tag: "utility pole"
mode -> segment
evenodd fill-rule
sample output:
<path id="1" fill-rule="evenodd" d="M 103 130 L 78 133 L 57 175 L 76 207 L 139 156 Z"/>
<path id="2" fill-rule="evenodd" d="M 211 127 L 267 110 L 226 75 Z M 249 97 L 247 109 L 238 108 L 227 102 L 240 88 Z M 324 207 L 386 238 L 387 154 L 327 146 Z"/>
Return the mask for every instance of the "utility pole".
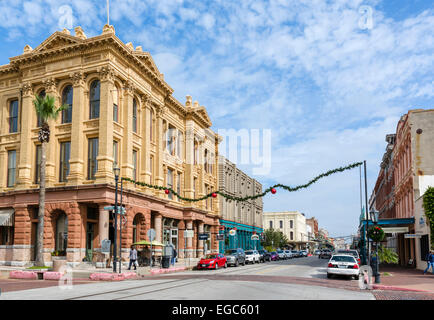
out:
<path id="1" fill-rule="evenodd" d="M 367 234 L 368 220 L 368 206 L 367 187 L 367 171 L 366 166 L 367 168 L 366 161 L 365 159 L 364 164 L 364 169 L 365 189 L 365 219 L 366 223 L 364 227 L 364 236 L 366 240 L 365 243 L 365 247 L 366 253 L 365 258 L 367 258 L 366 264 L 369 265 L 370 261 L 369 257 L 368 240 Z"/>

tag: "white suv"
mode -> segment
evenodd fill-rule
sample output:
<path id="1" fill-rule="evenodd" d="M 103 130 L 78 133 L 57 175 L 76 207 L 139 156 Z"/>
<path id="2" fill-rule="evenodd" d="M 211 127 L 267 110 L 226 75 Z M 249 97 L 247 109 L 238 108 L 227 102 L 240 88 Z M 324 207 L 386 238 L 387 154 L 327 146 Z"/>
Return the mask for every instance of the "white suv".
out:
<path id="1" fill-rule="evenodd" d="M 259 263 L 260 261 L 260 257 L 259 253 L 255 250 L 247 250 L 246 252 L 245 250 L 246 259 L 246 263 Z"/>

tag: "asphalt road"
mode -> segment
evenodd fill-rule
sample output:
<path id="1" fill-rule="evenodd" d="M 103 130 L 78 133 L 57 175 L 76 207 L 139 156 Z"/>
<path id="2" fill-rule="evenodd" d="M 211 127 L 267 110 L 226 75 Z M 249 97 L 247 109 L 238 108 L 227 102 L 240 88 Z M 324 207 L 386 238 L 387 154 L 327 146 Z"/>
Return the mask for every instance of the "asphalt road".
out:
<path id="1" fill-rule="evenodd" d="M 180 300 L 313 300 L 375 300 L 374 295 L 370 292 L 358 289 L 358 281 L 344 278 L 334 279 L 327 279 L 326 275 L 327 259 L 319 259 L 315 256 L 301 258 L 228 268 L 216 270 L 196 270 L 150 277 L 146 277 L 142 280 L 133 280 L 118 282 L 103 282 L 75 285 L 69 288 L 56 286 L 21 291 L 5 292 L 0 296 L 0 300 L 30 300 L 34 299 L 49 300 Z"/>

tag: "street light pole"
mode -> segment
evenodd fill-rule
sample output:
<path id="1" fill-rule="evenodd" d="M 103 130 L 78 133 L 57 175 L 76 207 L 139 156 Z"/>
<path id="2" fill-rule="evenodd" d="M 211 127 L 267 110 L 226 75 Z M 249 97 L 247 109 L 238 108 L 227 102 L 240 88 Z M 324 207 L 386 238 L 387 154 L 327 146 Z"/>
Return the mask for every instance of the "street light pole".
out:
<path id="1" fill-rule="evenodd" d="M 379 260 L 378 249 L 379 243 L 377 239 L 376 244 L 376 255 L 375 274 L 375 283 L 381 283 L 379 268 Z M 375 211 L 371 213 L 372 219 L 374 223 L 374 226 L 377 226 L 378 224 L 379 211 Z"/>
<path id="2" fill-rule="evenodd" d="M 365 237 L 366 240 L 365 245 L 365 259 L 369 257 L 369 252 L 367 247 L 368 239 L 367 235 L 368 213 L 368 207 L 367 188 L 367 177 L 366 160 L 364 160 L 364 174 L 365 192 L 365 211 L 366 223 L 364 232 L 366 236 Z M 369 264 L 369 258 L 368 261 L 367 260 L 366 264 Z"/>
<path id="3" fill-rule="evenodd" d="M 113 262 L 113 272 L 117 272 L 116 268 L 117 262 L 117 215 L 118 211 L 117 200 L 118 186 L 118 182 L 120 170 L 120 168 L 116 167 L 114 168 L 113 168 L 115 179 L 115 200 L 114 225 L 114 248 L 113 257 L 114 255 Z"/>

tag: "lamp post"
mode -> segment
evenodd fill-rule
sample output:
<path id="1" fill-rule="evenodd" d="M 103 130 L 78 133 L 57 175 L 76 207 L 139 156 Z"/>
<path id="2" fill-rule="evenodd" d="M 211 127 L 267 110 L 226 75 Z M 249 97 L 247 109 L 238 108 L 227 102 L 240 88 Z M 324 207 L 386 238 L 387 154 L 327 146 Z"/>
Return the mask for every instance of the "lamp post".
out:
<path id="1" fill-rule="evenodd" d="M 113 254 L 114 258 L 113 259 L 113 272 L 116 272 L 117 256 L 117 220 L 118 208 L 117 203 L 118 183 L 120 172 L 120 168 L 116 167 L 113 168 L 113 170 L 115 178 L 115 206 L 114 221 L 114 250 Z"/>
<path id="2" fill-rule="evenodd" d="M 379 269 L 379 265 L 378 246 L 379 244 L 377 240 L 376 243 L 376 257 L 375 272 L 374 277 L 375 275 L 375 283 L 381 283 Z M 377 211 L 370 211 L 371 217 L 372 222 L 373 220 L 374 226 L 377 226 L 378 222 L 379 212 Z"/>

